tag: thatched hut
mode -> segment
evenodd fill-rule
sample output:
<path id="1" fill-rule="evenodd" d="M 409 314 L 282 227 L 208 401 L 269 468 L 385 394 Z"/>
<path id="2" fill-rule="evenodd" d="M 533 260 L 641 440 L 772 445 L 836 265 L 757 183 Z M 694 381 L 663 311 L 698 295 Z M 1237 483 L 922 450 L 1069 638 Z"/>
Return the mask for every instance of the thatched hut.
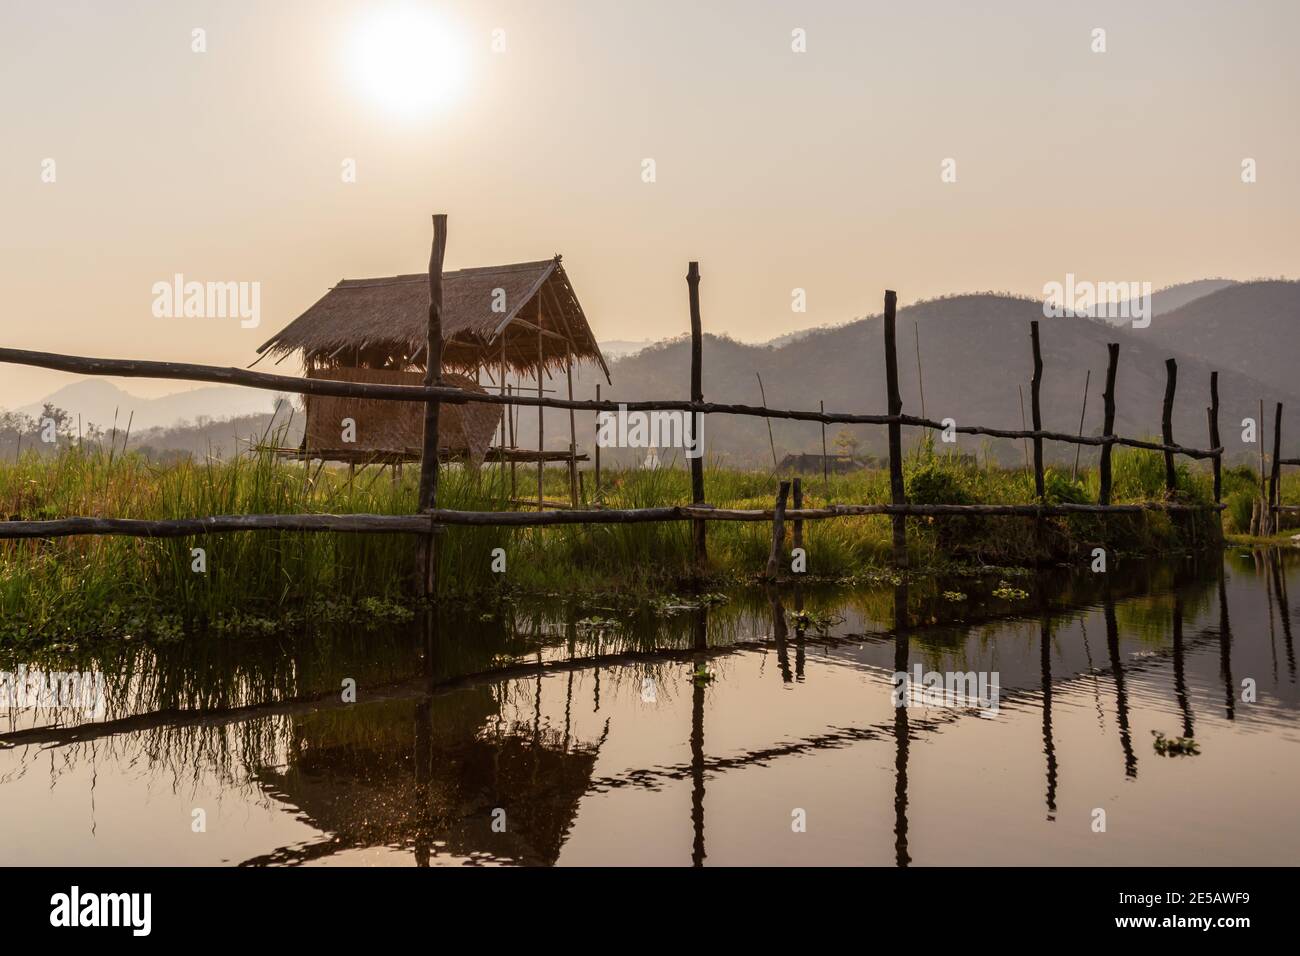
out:
<path id="1" fill-rule="evenodd" d="M 443 273 L 443 379 L 448 386 L 484 390 L 483 380 L 500 391 L 508 375 L 531 378 L 563 370 L 571 381 L 573 363 L 589 359 L 609 373 L 592 331 L 558 257 L 549 260 L 465 269 Z M 300 351 L 308 378 L 420 385 L 425 365 L 429 295 L 427 273 L 366 279 L 342 280 L 306 311 L 259 348 L 260 354 L 284 357 Z M 301 455 L 345 461 L 397 461 L 418 459 L 422 448 L 423 408 L 416 403 L 306 396 L 307 426 Z M 501 407 L 480 403 L 443 406 L 440 424 L 440 454 L 481 463 L 502 420 Z M 343 441 L 343 418 L 355 421 L 353 441 Z"/>

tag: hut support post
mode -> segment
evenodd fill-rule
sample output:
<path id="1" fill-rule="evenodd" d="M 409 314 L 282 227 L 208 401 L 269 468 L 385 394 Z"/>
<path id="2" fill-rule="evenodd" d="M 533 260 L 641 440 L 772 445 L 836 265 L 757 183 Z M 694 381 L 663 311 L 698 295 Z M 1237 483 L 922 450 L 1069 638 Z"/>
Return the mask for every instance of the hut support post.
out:
<path id="1" fill-rule="evenodd" d="M 1220 449 L 1219 415 L 1218 372 L 1212 371 L 1210 380 L 1211 404 L 1207 410 L 1208 416 L 1209 434 L 1211 450 Z M 1213 476 L 1214 500 L 1216 504 L 1221 502 L 1222 457 L 1221 453 L 1215 455 L 1212 462 L 1213 468 Z"/>
<path id="2" fill-rule="evenodd" d="M 888 413 L 891 418 L 888 427 L 889 459 L 891 494 L 892 503 L 896 506 L 906 505 L 906 497 L 902 466 L 901 423 L 896 419 L 903 413 L 898 374 L 896 340 L 896 292 L 888 289 L 885 293 L 884 318 L 884 330 Z M 891 516 L 893 543 L 893 560 L 897 567 L 907 567 L 906 529 L 906 515 L 894 512 Z"/>
<path id="3" fill-rule="evenodd" d="M 1165 445 L 1173 445 L 1172 415 L 1177 383 L 1177 365 L 1175 359 L 1170 358 L 1166 360 L 1166 384 L 1162 409 L 1162 438 Z M 1176 489 L 1176 475 L 1174 453 L 1169 450 L 1164 450 L 1166 497 L 1172 497 Z"/>
<path id="4" fill-rule="evenodd" d="M 569 456 L 569 472 L 571 499 L 571 503 L 574 508 L 578 508 L 579 502 L 576 452 L 576 421 L 574 409 L 569 408 L 570 435 Z M 566 372 L 568 395 L 570 401 L 574 400 L 572 368 L 572 354 L 566 356 Z"/>
<path id="5" fill-rule="evenodd" d="M 773 516 L 771 549 L 766 569 L 766 576 L 771 579 L 779 578 L 784 541 L 784 520 L 791 483 L 787 479 L 780 482 Z"/>
<path id="6" fill-rule="evenodd" d="M 601 489 L 601 457 L 600 432 L 600 412 L 596 412 L 596 437 L 594 443 L 594 494 L 599 497 Z M 596 384 L 596 401 L 601 402 L 601 386 Z"/>
<path id="7" fill-rule="evenodd" d="M 1041 400 L 1041 387 L 1043 371 L 1040 342 L 1039 322 L 1035 319 L 1031 324 L 1031 341 L 1033 361 L 1033 376 L 1031 382 L 1031 415 L 1032 427 L 1035 433 L 1042 431 Z M 1040 502 L 1045 498 L 1045 481 L 1043 455 L 1043 439 L 1036 433 L 1033 439 L 1033 449 L 1035 493 Z"/>
<path id="8" fill-rule="evenodd" d="M 692 340 L 691 361 L 691 402 L 703 403 L 702 378 L 702 324 L 699 300 L 699 288 L 700 276 L 697 261 L 690 261 L 687 276 Z M 705 504 L 704 469 L 701 429 L 702 413 L 691 412 L 690 430 L 695 456 L 689 458 L 691 477 L 692 499 L 695 505 Z M 707 522 L 697 519 L 692 522 L 695 572 L 702 573 L 707 565 Z"/>
<path id="9" fill-rule="evenodd" d="M 1115 387 L 1119 349 L 1119 343 L 1107 343 L 1108 359 L 1106 378 L 1103 394 L 1103 437 L 1107 439 L 1114 437 L 1115 407 Z M 1112 469 L 1111 465 L 1113 445 L 1109 441 L 1102 445 L 1100 457 L 1099 496 L 1099 505 L 1109 505 L 1111 501 L 1112 477 Z"/>
<path id="10" fill-rule="evenodd" d="M 435 214 L 433 218 L 434 235 L 429 268 L 430 301 L 429 305 L 424 384 L 428 386 L 441 385 L 442 323 L 443 296 L 442 273 L 446 242 L 446 214 Z M 437 508 L 439 428 L 440 402 L 428 401 L 425 406 L 421 475 L 419 489 L 419 507 L 421 512 L 431 512 Z M 431 533 L 425 539 L 423 559 L 424 592 L 427 597 L 436 594 L 436 565 L 437 551 L 436 536 Z"/>

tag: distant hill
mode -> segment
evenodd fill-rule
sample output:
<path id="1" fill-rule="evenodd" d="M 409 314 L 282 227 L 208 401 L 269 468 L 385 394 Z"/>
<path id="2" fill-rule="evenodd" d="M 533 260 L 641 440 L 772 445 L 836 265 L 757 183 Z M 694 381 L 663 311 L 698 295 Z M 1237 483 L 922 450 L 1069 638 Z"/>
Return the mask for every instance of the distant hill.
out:
<path id="1" fill-rule="evenodd" d="M 46 402 L 66 410 L 73 416 L 108 429 L 112 427 L 115 413 L 119 429 L 124 429 L 133 413 L 132 431 L 172 426 L 184 421 L 197 421 L 202 418 L 216 420 L 256 414 L 269 414 L 275 403 L 275 394 L 264 390 L 227 386 L 207 386 L 151 399 L 133 395 L 106 378 L 92 378 L 73 382 L 36 402 L 14 410 L 37 418 Z"/>
<path id="2" fill-rule="evenodd" d="M 1300 281 L 1263 280 L 1236 284 L 1191 302 L 1161 317 L 1147 330 L 1154 338 L 1167 346 L 1204 357 L 1222 368 L 1229 368 L 1258 379 L 1270 387 L 1259 395 L 1270 402 L 1270 391 L 1300 391 Z"/>
<path id="3" fill-rule="evenodd" d="M 1175 285 L 1157 291 L 1152 294 L 1152 317 L 1158 317 L 1211 294 L 1237 284 L 1235 279 L 1203 279 Z M 1131 319 L 1122 317 L 1114 318 L 1103 316 L 1103 320 L 1113 324 L 1125 325 L 1131 323 Z"/>

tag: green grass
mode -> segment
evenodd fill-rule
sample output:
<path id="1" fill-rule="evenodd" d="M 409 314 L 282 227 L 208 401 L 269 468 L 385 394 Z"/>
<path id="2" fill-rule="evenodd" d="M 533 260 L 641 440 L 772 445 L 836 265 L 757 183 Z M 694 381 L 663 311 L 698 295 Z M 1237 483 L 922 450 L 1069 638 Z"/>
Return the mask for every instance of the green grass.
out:
<path id="1" fill-rule="evenodd" d="M 414 536 L 284 532 L 251 532 L 179 539 L 138 539 L 108 536 L 0 542 L 0 640 L 83 638 L 90 632 L 177 631 L 197 625 L 245 629 L 258 619 L 295 613 L 334 621 L 400 615 L 413 594 Z M 160 519 L 222 514 L 291 513 L 411 513 L 415 508 L 418 469 L 408 467 L 400 485 L 376 469 L 312 468 L 257 453 L 232 460 L 151 464 L 141 456 L 71 448 L 52 458 L 29 455 L 0 467 L 0 512 L 27 519 L 83 515 Z M 643 592 L 679 587 L 691 566 L 689 522 L 564 526 L 541 529 L 449 528 L 442 541 L 440 589 L 446 597 L 477 600 L 502 593 Z M 1175 522 L 1163 514 L 1135 516 L 1080 516 L 1046 521 L 1039 537 L 1031 519 L 959 517 L 908 521 L 912 566 L 1011 565 L 1080 560 L 1095 543 L 1130 552 L 1153 552 L 1202 544 L 1215 532 L 1207 520 Z M 916 502 L 1030 503 L 1035 495 L 1031 474 L 988 466 L 923 445 L 910 453 L 904 466 L 909 498 Z M 839 579 L 888 568 L 890 520 L 872 516 L 807 523 L 804 532 L 811 576 Z M 588 496 L 607 507 L 628 508 L 681 504 L 690 500 L 689 474 L 681 467 L 606 473 L 599 494 L 585 474 Z M 763 568 L 770 545 L 769 523 L 714 522 L 709 527 L 710 573 L 718 581 L 748 580 Z M 438 504 L 454 509 L 507 510 L 510 474 L 488 465 L 477 477 L 453 466 L 442 471 Z M 804 478 L 804 506 L 889 501 L 888 472 L 867 470 L 847 475 Z M 730 508 L 768 508 L 773 502 L 778 478 L 770 474 L 706 468 L 709 503 Z M 1163 458 L 1157 453 L 1120 448 L 1114 456 L 1114 501 L 1135 501 L 1163 497 Z M 1048 471 L 1047 501 L 1096 501 L 1098 479 L 1095 469 L 1072 482 L 1067 472 Z M 1179 465 L 1179 498 L 1206 501 L 1211 497 L 1209 472 Z M 567 472 L 553 467 L 544 475 L 547 498 L 568 498 Z M 1225 477 L 1225 500 L 1250 491 L 1250 472 L 1231 470 Z M 517 466 L 519 496 L 535 494 L 535 468 Z M 1300 499 L 1300 474 L 1284 477 L 1284 499 Z M 191 570 L 195 547 L 206 549 L 207 573 Z M 491 570 L 496 547 L 506 552 L 506 574 Z"/>

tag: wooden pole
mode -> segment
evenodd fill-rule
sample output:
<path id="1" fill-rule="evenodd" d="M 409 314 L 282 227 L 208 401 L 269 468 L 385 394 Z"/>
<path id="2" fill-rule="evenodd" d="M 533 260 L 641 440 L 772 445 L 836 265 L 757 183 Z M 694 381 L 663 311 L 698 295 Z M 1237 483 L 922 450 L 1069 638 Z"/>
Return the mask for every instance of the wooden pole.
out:
<path id="1" fill-rule="evenodd" d="M 766 576 L 771 579 L 776 579 L 780 574 L 782 556 L 784 541 L 784 519 L 788 497 L 791 485 L 790 481 L 784 480 L 779 482 L 779 488 L 772 520 L 772 543 L 766 570 Z"/>
<path id="2" fill-rule="evenodd" d="M 579 503 L 576 450 L 576 420 L 574 411 L 571 407 L 569 411 L 570 431 L 570 444 L 569 471 L 571 495 L 571 504 L 576 508 Z M 573 401 L 572 353 L 566 355 L 566 374 L 569 400 Z"/>
<path id="3" fill-rule="evenodd" d="M 884 309 L 884 336 L 888 413 L 891 417 L 902 415 L 902 402 L 899 387 L 896 336 L 896 291 L 886 289 Z M 891 500 L 894 505 L 906 504 L 906 496 L 902 465 L 901 424 L 895 419 L 888 426 L 889 457 Z M 900 569 L 907 566 L 906 527 L 906 517 L 902 514 L 892 514 L 893 560 Z"/>
<path id="4" fill-rule="evenodd" d="M 792 493 L 793 507 L 797 512 L 803 509 L 803 498 L 801 477 L 794 477 L 792 483 Z M 803 518 L 796 518 L 793 522 L 793 547 L 797 549 L 803 548 Z"/>
<path id="5" fill-rule="evenodd" d="M 601 448 L 599 440 L 600 426 L 600 412 L 596 412 L 596 435 L 594 441 L 594 494 L 599 497 L 601 489 Z M 601 397 L 601 387 L 598 383 L 596 386 L 596 401 L 600 403 Z"/>
<path id="6" fill-rule="evenodd" d="M 1042 429 L 1041 404 L 1041 387 L 1043 368 L 1040 345 L 1039 322 L 1035 319 L 1031 324 L 1031 340 L 1033 359 L 1033 376 L 1031 382 L 1031 414 L 1033 431 L 1037 432 Z M 1035 488 L 1036 497 L 1041 501 L 1045 495 L 1045 482 L 1043 458 L 1043 439 L 1036 434 L 1033 440 Z"/>
<path id="7" fill-rule="evenodd" d="M 1264 413 L 1264 405 L 1261 397 L 1259 401 L 1259 422 L 1257 430 L 1257 441 L 1259 448 L 1259 505 L 1260 517 L 1256 531 L 1260 536 L 1266 536 L 1270 533 L 1268 523 L 1270 516 L 1267 507 L 1266 480 L 1266 467 L 1263 429 L 1266 421 Z"/>
<path id="8" fill-rule="evenodd" d="M 829 492 L 829 479 L 827 455 L 826 430 L 826 424 L 823 420 L 821 424 L 822 458 L 823 472 L 823 479 L 827 495 Z M 819 400 L 819 411 L 824 415 L 824 400 Z"/>
<path id="9" fill-rule="evenodd" d="M 544 407 L 539 404 L 538 409 L 538 449 L 537 482 L 538 504 L 539 511 L 544 507 L 543 482 L 544 463 L 542 453 L 544 449 Z M 537 381 L 538 399 L 543 398 L 543 381 L 544 367 L 543 363 L 544 347 L 542 327 L 543 320 L 541 303 L 539 298 L 538 303 L 538 328 L 537 340 L 538 350 L 537 373 Z"/>
<path id="10" fill-rule="evenodd" d="M 1177 380 L 1177 364 L 1175 358 L 1168 358 L 1166 362 L 1166 384 L 1162 410 L 1162 432 L 1163 440 L 1166 445 L 1173 445 L 1172 416 Z M 1164 451 L 1166 497 L 1171 497 L 1176 489 L 1176 475 L 1174 455 L 1172 451 Z"/>
<path id="11" fill-rule="evenodd" d="M 771 426 L 770 419 L 765 416 L 769 438 L 769 443 L 774 467 L 774 471 L 779 467 L 774 444 L 774 440 Z M 756 376 L 760 390 L 760 395 L 763 406 L 766 410 L 767 405 L 764 388 L 760 374 L 756 370 Z"/>
<path id="12" fill-rule="evenodd" d="M 1080 423 L 1078 432 L 1081 437 L 1084 430 L 1086 415 L 1086 410 L 1090 384 L 1090 368 L 1086 372 L 1085 387 L 1081 411 Z M 1076 445 L 1076 456 L 1072 470 L 1071 481 L 1073 484 L 1077 479 L 1078 469 L 1082 445 Z"/>
<path id="13" fill-rule="evenodd" d="M 1025 413 L 1023 394 L 1023 385 L 1017 384 L 1022 422 L 1022 428 L 1028 433 L 1028 426 Z M 1022 438 L 1022 446 L 1024 453 L 1026 471 L 1028 474 L 1031 469 L 1028 438 Z"/>
<path id="14" fill-rule="evenodd" d="M 430 294 L 426 348 L 426 367 L 424 382 L 425 386 L 440 386 L 442 382 L 441 362 L 443 341 L 442 328 L 443 293 L 442 274 L 446 243 L 447 218 L 445 214 L 437 214 L 432 217 L 434 234 L 429 267 L 429 286 Z M 419 507 L 421 512 L 430 512 L 437 508 L 437 497 L 439 462 L 439 401 L 433 400 L 425 402 L 423 443 L 419 492 Z M 426 539 L 424 549 L 424 592 L 427 597 L 436 593 L 436 536 L 430 534 Z"/>
<path id="15" fill-rule="evenodd" d="M 914 321 L 914 332 L 918 379 L 919 398 L 922 418 L 926 416 L 923 382 L 923 378 L 921 356 L 919 342 L 919 321 Z"/>
<path id="16" fill-rule="evenodd" d="M 1211 450 L 1220 448 L 1219 415 L 1218 371 L 1212 371 L 1210 380 L 1211 404 L 1209 410 L 1209 434 Z M 1214 500 L 1217 505 L 1221 500 L 1222 478 L 1222 455 L 1216 455 L 1213 461 Z"/>
<path id="17" fill-rule="evenodd" d="M 594 469 L 595 495 L 599 497 L 601 489 L 601 447 L 599 441 L 599 434 L 600 428 L 599 419 L 600 413 L 597 411 L 597 435 L 594 444 Z M 596 400 L 598 403 L 601 399 L 601 387 L 598 383 L 596 386 Z"/>
<path id="18" fill-rule="evenodd" d="M 702 323 L 699 298 L 700 275 L 697 261 L 690 261 L 687 276 L 692 345 L 691 354 L 691 402 L 703 402 L 702 373 Z M 702 416 L 691 412 L 691 432 L 698 457 L 690 458 L 692 497 L 693 504 L 700 505 L 705 503 L 704 467 L 700 431 Z M 693 524 L 693 535 L 695 570 L 700 574 L 707 566 L 707 522 L 696 520 Z"/>
<path id="19" fill-rule="evenodd" d="M 1114 435 L 1115 409 L 1115 386 L 1120 343 L 1107 343 L 1108 359 L 1106 379 L 1103 395 L 1104 412 L 1103 419 L 1103 438 L 1110 438 Z M 1112 480 L 1112 445 L 1108 443 L 1102 445 L 1100 460 L 1100 472 L 1099 505 L 1109 505 L 1111 500 Z"/>
<path id="20" fill-rule="evenodd" d="M 1269 483 L 1269 494 L 1268 498 L 1270 519 L 1270 533 L 1276 530 L 1279 516 L 1272 510 L 1280 503 L 1279 498 L 1281 455 L 1281 422 L 1283 406 L 1279 401 L 1275 407 L 1273 454 Z"/>

